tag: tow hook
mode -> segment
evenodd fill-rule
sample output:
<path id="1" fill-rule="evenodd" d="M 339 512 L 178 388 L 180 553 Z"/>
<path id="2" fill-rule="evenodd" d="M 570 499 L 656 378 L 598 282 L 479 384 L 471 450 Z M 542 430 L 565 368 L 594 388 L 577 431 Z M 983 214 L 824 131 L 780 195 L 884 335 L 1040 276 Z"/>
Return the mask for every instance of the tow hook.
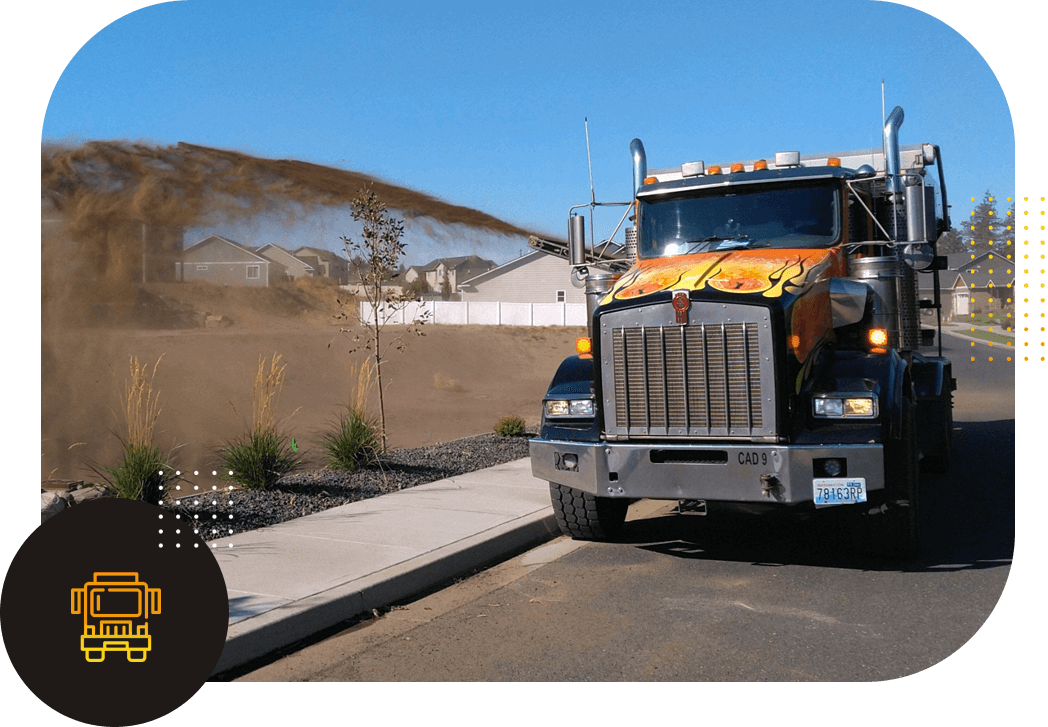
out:
<path id="1" fill-rule="evenodd" d="M 762 497 L 767 498 L 775 498 L 782 493 L 782 486 L 778 478 L 775 474 L 761 474 L 760 478 Z"/>
<path id="2" fill-rule="evenodd" d="M 703 500 L 678 500 L 677 513 L 681 515 L 687 514 L 691 515 L 706 516 L 707 514 L 706 502 Z"/>

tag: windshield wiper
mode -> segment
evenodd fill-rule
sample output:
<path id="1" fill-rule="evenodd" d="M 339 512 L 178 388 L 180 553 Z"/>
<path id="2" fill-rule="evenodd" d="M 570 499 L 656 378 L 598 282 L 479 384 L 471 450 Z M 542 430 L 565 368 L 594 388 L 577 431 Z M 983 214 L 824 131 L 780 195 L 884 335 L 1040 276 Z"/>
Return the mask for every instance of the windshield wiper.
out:
<path id="1" fill-rule="evenodd" d="M 695 248 L 700 245 L 708 245 L 715 242 L 725 242 L 745 240 L 749 241 L 749 235 L 743 235 L 732 236 L 728 235 L 716 235 L 688 241 L 684 244 L 689 246 L 685 254 L 689 254 L 700 251 Z"/>

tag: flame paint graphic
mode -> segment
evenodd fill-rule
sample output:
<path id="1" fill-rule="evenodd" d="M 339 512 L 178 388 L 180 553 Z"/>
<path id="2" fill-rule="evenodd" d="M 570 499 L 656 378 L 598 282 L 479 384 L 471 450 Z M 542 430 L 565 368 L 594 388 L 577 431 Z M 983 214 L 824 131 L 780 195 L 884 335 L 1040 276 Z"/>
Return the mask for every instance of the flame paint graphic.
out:
<path id="1" fill-rule="evenodd" d="M 722 253 L 708 253 L 670 258 L 659 258 L 639 261 L 633 270 L 622 277 L 603 302 L 631 299 L 670 289 L 698 290 L 708 287 L 724 292 L 746 294 L 760 294 L 766 297 L 780 297 L 784 293 L 799 294 L 827 274 L 844 275 L 844 257 L 839 248 L 831 249 L 747 250 Z"/>

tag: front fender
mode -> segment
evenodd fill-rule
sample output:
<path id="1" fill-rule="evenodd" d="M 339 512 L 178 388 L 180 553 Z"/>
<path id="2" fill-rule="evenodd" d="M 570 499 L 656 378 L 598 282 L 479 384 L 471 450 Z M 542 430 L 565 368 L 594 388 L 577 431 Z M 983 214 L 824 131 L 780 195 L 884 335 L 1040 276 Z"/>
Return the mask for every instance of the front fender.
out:
<path id="1" fill-rule="evenodd" d="M 798 443 L 827 443 L 835 440 L 840 442 L 885 441 L 899 438 L 902 424 L 902 399 L 907 398 L 913 403 L 914 395 L 909 368 L 906 361 L 893 350 L 886 355 L 871 354 L 855 351 L 828 351 L 821 357 L 816 374 L 810 378 L 802 393 L 801 405 L 793 440 Z M 876 421 L 852 421 L 815 419 L 810 411 L 812 394 L 854 390 L 868 390 L 876 392 L 880 414 Z"/>
<path id="2" fill-rule="evenodd" d="M 594 371 L 593 358 L 575 355 L 567 358 L 561 363 L 548 388 L 545 398 L 569 397 L 583 395 L 594 395 Z M 595 402 L 596 415 L 592 422 L 551 422 L 546 419 L 544 406 L 541 418 L 540 437 L 544 439 L 556 439 L 569 441 L 592 442 L 600 442 L 600 403 L 599 399 Z"/>

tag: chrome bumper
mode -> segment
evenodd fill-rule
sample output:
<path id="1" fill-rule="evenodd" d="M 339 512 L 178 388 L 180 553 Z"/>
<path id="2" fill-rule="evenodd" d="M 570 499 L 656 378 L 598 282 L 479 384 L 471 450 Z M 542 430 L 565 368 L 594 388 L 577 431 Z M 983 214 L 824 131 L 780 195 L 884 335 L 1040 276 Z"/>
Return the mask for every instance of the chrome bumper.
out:
<path id="1" fill-rule="evenodd" d="M 883 448 L 881 444 L 814 446 L 679 444 L 591 443 L 533 439 L 529 442 L 532 468 L 535 477 L 603 497 L 638 499 L 699 500 L 734 502 L 775 502 L 789 505 L 813 502 L 813 459 L 846 457 L 848 477 L 865 477 L 868 492 L 884 489 Z"/>

